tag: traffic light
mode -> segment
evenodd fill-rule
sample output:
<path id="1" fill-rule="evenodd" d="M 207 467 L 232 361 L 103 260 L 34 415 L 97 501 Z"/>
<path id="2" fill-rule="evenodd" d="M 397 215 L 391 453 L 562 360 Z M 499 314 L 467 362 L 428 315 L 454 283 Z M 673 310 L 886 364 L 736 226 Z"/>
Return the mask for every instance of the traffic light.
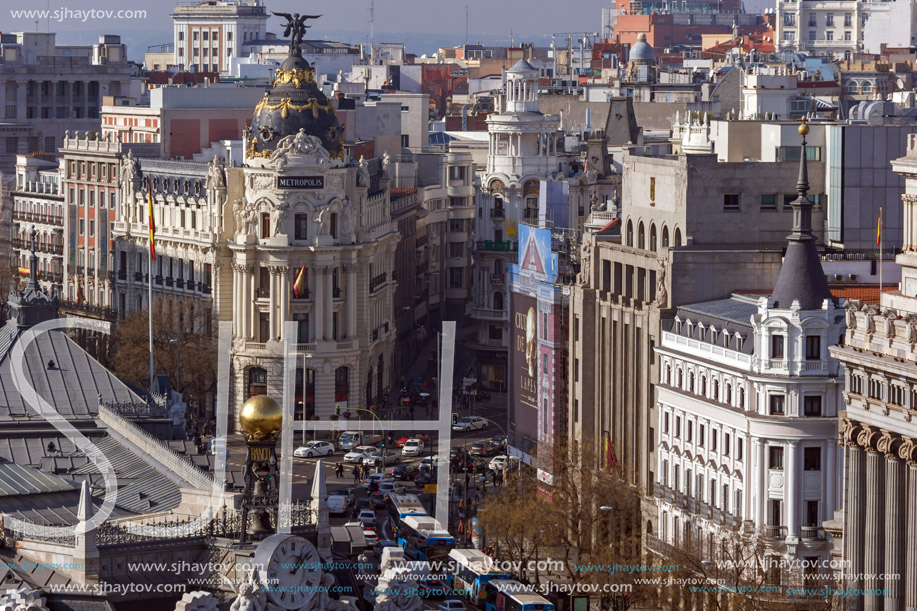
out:
<path id="1" fill-rule="evenodd" d="M 453 413 L 452 416 L 452 425 L 454 426 L 458 424 L 458 415 L 455 413 Z"/>

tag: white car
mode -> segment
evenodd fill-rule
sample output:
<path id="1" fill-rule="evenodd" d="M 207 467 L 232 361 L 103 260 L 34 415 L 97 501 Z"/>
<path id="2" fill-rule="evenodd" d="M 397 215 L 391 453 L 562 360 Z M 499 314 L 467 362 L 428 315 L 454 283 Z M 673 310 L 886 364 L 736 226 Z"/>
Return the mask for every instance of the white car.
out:
<path id="1" fill-rule="evenodd" d="M 327 499 L 327 503 L 330 514 L 339 515 L 345 515 L 351 510 L 354 503 L 354 499 L 352 494 L 346 491 L 329 494 Z"/>
<path id="2" fill-rule="evenodd" d="M 364 528 L 376 528 L 376 516 L 374 511 L 369 509 L 365 509 L 360 512 L 357 517 L 357 520 L 362 524 Z"/>
<path id="3" fill-rule="evenodd" d="M 343 461 L 347 463 L 362 463 L 364 458 L 379 449 L 374 446 L 360 446 L 344 455 Z"/>
<path id="4" fill-rule="evenodd" d="M 398 484 L 394 481 L 386 480 L 379 482 L 379 492 L 387 496 L 391 494 L 400 494 L 404 492 L 404 487 Z"/>
<path id="5" fill-rule="evenodd" d="M 427 457 L 422 460 L 419 467 L 424 468 L 424 467 L 431 468 L 438 466 L 438 456 L 430 456 L 432 457 Z"/>
<path id="6" fill-rule="evenodd" d="M 378 537 L 376 531 L 370 529 L 364 528 L 363 533 L 367 546 L 370 547 L 374 546 L 378 541 Z"/>
<path id="7" fill-rule="evenodd" d="M 484 430 L 487 426 L 487 422 L 484 418 L 475 416 L 465 417 L 459 419 L 457 424 L 453 425 L 452 430 L 462 432 L 478 430 Z"/>
<path id="8" fill-rule="evenodd" d="M 301 458 L 310 458 L 322 456 L 329 456 L 334 454 L 335 448 L 333 444 L 327 441 L 309 441 L 306 445 L 299 447 L 294 450 L 294 456 Z"/>
<path id="9" fill-rule="evenodd" d="M 436 606 L 436 611 L 465 611 L 465 606 L 463 602 L 459 600 L 453 599 L 443 601 L 437 608 Z"/>
<path id="10" fill-rule="evenodd" d="M 488 464 L 489 468 L 494 471 L 501 471 L 505 469 L 508 459 L 507 455 L 500 455 L 493 458 Z"/>
<path id="11" fill-rule="evenodd" d="M 365 465 L 373 467 L 382 464 L 384 454 L 384 460 L 390 464 L 396 459 L 398 455 L 397 451 L 389 449 L 384 450 L 378 449 L 377 450 L 365 455 L 362 462 Z"/>
<path id="12" fill-rule="evenodd" d="M 424 451 L 424 443 L 421 439 L 409 439 L 402 448 L 402 456 L 418 456 Z"/>

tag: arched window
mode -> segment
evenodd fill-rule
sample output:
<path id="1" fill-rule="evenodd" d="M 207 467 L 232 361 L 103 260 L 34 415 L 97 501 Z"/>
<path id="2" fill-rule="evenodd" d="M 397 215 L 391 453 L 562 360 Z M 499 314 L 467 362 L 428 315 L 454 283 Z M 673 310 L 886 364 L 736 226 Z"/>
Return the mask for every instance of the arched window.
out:
<path id="1" fill-rule="evenodd" d="M 727 384 L 725 387 L 725 401 L 728 405 L 732 403 L 732 389 L 731 385 Z"/>
<path id="2" fill-rule="evenodd" d="M 677 228 L 675 231 L 674 242 L 674 247 L 678 247 L 682 245 L 680 229 Z"/>
<path id="3" fill-rule="evenodd" d="M 645 229 L 642 220 L 639 225 L 638 234 L 638 247 L 641 249 L 645 249 Z"/>
<path id="4" fill-rule="evenodd" d="M 744 408 L 745 404 L 745 392 L 744 388 L 740 388 L 739 390 L 739 394 L 738 399 L 739 399 L 739 403 L 738 407 L 740 408 Z"/>
<path id="5" fill-rule="evenodd" d="M 669 247 L 669 233 L 667 227 L 663 226 L 662 237 L 662 246 L 665 247 Z"/>
<path id="6" fill-rule="evenodd" d="M 719 399 L 719 382 L 718 380 L 714 380 L 713 387 L 713 394 L 712 398 L 718 401 Z"/>
<path id="7" fill-rule="evenodd" d="M 262 395 L 267 393 L 267 373 L 265 369 L 258 367 L 253 367 L 249 369 L 248 380 L 248 397 L 252 397 L 258 395 Z"/>
<path id="8" fill-rule="evenodd" d="M 702 376 L 701 379 L 701 384 L 700 393 L 703 397 L 707 395 L 707 384 L 706 377 Z"/>
<path id="9" fill-rule="evenodd" d="M 671 384 L 671 367 L 667 365 L 666 370 L 666 375 L 665 380 L 666 384 Z"/>
<path id="10" fill-rule="evenodd" d="M 693 372 L 689 374 L 689 380 L 688 391 L 690 392 L 694 392 L 695 382 L 695 377 Z"/>
<path id="11" fill-rule="evenodd" d="M 349 368 L 342 366 L 335 370 L 335 402 L 347 401 L 349 398 Z"/>
<path id="12" fill-rule="evenodd" d="M 498 291 L 494 293 L 493 298 L 493 304 L 494 310 L 504 310 L 504 297 L 503 293 Z"/>
<path id="13" fill-rule="evenodd" d="M 677 384 L 678 388 L 683 388 L 683 374 L 682 370 L 679 369 L 677 373 Z"/>
<path id="14" fill-rule="evenodd" d="M 633 246 L 633 226 L 632 221 L 628 220 L 626 236 L 626 246 Z"/>
<path id="15" fill-rule="evenodd" d="M 657 249 L 657 233 L 656 229 L 655 224 L 651 224 L 650 233 L 650 250 L 655 252 Z"/>

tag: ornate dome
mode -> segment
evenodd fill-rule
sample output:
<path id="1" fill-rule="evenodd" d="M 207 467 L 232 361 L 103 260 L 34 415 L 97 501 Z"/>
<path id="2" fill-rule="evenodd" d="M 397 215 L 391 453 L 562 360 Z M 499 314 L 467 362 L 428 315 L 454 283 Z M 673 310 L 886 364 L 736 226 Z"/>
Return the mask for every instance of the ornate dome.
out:
<path id="1" fill-rule="evenodd" d="M 256 105 L 246 144 L 248 157 L 270 157 L 279 141 L 286 136 L 298 134 L 301 128 L 309 135 L 319 138 L 331 157 L 344 159 L 343 132 L 333 105 L 317 87 L 314 78 L 314 70 L 302 56 L 290 55 L 276 72 L 276 77 L 272 87 Z"/>
<path id="2" fill-rule="evenodd" d="M 634 62 L 653 62 L 655 58 L 653 47 L 646 42 L 647 37 L 645 33 L 641 32 L 638 36 L 637 42 L 630 48 L 629 61 Z"/>
<path id="3" fill-rule="evenodd" d="M 257 395 L 247 400 L 244 404 L 239 415 L 240 425 L 245 437 L 257 440 L 263 440 L 275 437 L 281 431 L 283 414 L 280 404 L 275 400 L 267 395 Z"/>

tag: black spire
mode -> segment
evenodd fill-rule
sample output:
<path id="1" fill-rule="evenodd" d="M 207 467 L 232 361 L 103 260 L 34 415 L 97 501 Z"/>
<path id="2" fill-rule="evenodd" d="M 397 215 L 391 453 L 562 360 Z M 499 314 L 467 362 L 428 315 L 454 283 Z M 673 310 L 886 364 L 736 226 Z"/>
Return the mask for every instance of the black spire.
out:
<path id="1" fill-rule="evenodd" d="M 803 136 L 800 151 L 800 165 L 797 186 L 797 197 L 791 204 L 793 211 L 793 231 L 788 237 L 788 243 L 782 267 L 772 295 L 775 307 L 789 310 L 794 300 L 798 300 L 801 310 L 821 309 L 824 300 L 832 298 L 817 249 L 816 238 L 812 232 L 812 202 L 806 197 L 809 189 L 806 153 L 806 135 L 810 132 L 804 118 L 798 132 Z"/>
<path id="2" fill-rule="evenodd" d="M 28 283 L 28 287 L 38 291 L 38 258 L 36 252 L 36 238 L 37 232 L 33 224 L 29 233 L 30 265 L 30 278 Z"/>

